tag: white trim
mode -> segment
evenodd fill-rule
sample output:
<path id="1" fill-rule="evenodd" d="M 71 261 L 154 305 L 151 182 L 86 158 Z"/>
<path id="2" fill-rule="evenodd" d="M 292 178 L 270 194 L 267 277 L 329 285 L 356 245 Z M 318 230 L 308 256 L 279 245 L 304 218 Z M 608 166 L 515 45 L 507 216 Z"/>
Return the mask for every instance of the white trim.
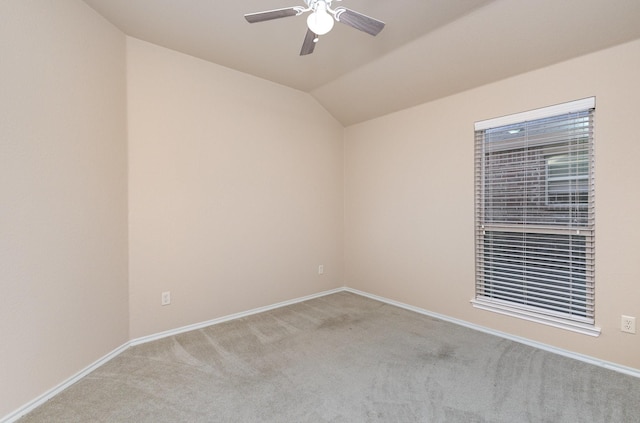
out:
<path id="1" fill-rule="evenodd" d="M 122 345 L 55 387 L 0 419 L 0 423 L 13 423 L 98 368 L 122 353 L 130 347 L 193 330 L 252 315 L 313 299 L 340 292 L 348 292 L 376 300 L 384 303 L 482 332 L 524 344 L 536 348 L 635 377 L 640 378 L 640 369 L 636 369 L 558 348 L 527 339 L 519 337 L 430 311 L 372 294 L 347 287 L 342 287 L 331 290 L 274 304 L 269 306 L 261 307 L 244 312 L 234 314 L 200 323 L 162 332 L 132 340 Z"/>
<path id="2" fill-rule="evenodd" d="M 101 358 L 74 375 L 48 391 L 5 416 L 0 418 L 0 423 L 13 423 L 22 417 L 58 394 L 90 373 L 128 349 L 129 347 L 160 339 L 236 319 L 298 303 L 328 295 L 335 293 L 344 291 L 343 287 L 269 305 L 203 322 L 178 328 L 131 340 Z"/>
<path id="3" fill-rule="evenodd" d="M 345 286 L 344 291 L 367 297 L 375 300 L 445 321 L 482 332 L 526 345 L 573 359 L 631 376 L 640 378 L 640 369 L 636 369 L 600 359 L 566 350 L 528 339 L 492 329 L 465 321 L 430 311 L 383 297 L 346 287 Z"/>
<path id="4" fill-rule="evenodd" d="M 345 288 L 337 288 L 332 290 L 322 292 L 277 303 L 270 305 L 249 310 L 198 323 L 177 328 L 146 336 L 134 339 L 129 342 L 129 346 L 134 346 L 183 333 L 204 328 L 210 326 L 268 311 L 302 302 L 343 291 Z"/>
<path id="5" fill-rule="evenodd" d="M 475 131 L 492 128 L 538 119 L 575 112 L 587 110 L 595 108 L 595 96 L 583 99 L 569 102 L 541 108 L 505 116 L 485 120 L 474 123 Z"/>
<path id="6" fill-rule="evenodd" d="M 525 320 L 542 324 L 587 335 L 597 337 L 601 334 L 601 329 L 591 324 L 572 321 L 564 318 L 546 315 L 532 311 L 528 311 L 523 308 L 511 306 L 483 299 L 472 299 L 471 302 L 474 307 L 480 309 L 518 318 Z"/>
<path id="7" fill-rule="evenodd" d="M 94 371 L 111 360 L 116 357 L 129 348 L 129 343 L 127 342 L 104 356 L 69 378 L 16 410 L 1 418 L 0 423 L 12 423 L 46 402 L 58 394 L 90 373 Z"/>

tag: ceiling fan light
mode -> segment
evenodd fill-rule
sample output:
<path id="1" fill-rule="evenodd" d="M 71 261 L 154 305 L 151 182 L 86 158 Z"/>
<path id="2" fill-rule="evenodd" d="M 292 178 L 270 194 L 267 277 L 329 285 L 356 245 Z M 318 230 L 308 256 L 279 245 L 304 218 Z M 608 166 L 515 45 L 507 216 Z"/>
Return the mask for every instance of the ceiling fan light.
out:
<path id="1" fill-rule="evenodd" d="M 328 12 L 327 14 L 326 8 L 319 7 L 317 10 L 308 16 L 307 21 L 308 28 L 316 34 L 319 35 L 323 35 L 329 32 L 333 28 L 334 24 L 334 20 L 332 16 Z"/>

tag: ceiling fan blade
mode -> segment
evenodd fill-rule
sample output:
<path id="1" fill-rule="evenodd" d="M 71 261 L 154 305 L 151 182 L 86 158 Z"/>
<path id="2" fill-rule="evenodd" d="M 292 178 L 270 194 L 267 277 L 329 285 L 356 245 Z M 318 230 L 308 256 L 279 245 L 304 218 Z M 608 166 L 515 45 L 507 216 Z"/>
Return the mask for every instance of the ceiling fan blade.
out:
<path id="1" fill-rule="evenodd" d="M 376 19 L 367 16 L 355 11 L 342 7 L 340 7 L 335 9 L 336 13 L 335 16 L 337 21 L 369 34 L 375 36 L 385 27 L 385 23 Z"/>
<path id="2" fill-rule="evenodd" d="M 307 55 L 313 53 L 315 46 L 317 42 L 316 40 L 318 37 L 314 32 L 309 29 L 308 28 L 300 53 L 300 56 Z"/>
<path id="3" fill-rule="evenodd" d="M 250 23 L 254 23 L 287 17 L 300 15 L 301 11 L 301 7 L 288 7 L 290 8 L 285 8 L 247 14 L 244 15 L 245 19 Z"/>

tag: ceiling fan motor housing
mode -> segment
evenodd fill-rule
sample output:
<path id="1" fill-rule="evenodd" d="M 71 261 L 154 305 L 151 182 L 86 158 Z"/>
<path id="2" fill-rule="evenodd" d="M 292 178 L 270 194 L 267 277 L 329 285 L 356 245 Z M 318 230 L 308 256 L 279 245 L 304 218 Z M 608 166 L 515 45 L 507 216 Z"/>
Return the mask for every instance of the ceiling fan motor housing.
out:
<path id="1" fill-rule="evenodd" d="M 323 3 L 326 5 L 327 9 L 330 7 L 333 0 L 305 0 L 305 2 L 310 9 L 315 11 L 318 7 L 318 3 Z M 341 0 L 336 0 L 339 1 Z"/>

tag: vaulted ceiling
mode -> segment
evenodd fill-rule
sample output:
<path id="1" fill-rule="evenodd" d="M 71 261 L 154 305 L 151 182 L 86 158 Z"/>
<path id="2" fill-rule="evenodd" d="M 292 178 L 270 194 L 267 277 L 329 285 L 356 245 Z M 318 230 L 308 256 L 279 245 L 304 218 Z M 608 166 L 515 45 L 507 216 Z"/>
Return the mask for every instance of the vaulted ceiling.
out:
<path id="1" fill-rule="evenodd" d="M 244 14 L 293 6 L 304 6 L 304 0 L 83 0 L 127 35 L 310 93 L 335 117 L 346 126 L 615 45 L 640 38 L 640 0 L 344 0 L 332 5 L 346 7 L 386 22 L 385 28 L 376 38 L 339 23 L 329 34 L 322 36 L 312 55 L 298 56 L 306 30 L 306 15 L 250 24 L 244 18 Z"/>

